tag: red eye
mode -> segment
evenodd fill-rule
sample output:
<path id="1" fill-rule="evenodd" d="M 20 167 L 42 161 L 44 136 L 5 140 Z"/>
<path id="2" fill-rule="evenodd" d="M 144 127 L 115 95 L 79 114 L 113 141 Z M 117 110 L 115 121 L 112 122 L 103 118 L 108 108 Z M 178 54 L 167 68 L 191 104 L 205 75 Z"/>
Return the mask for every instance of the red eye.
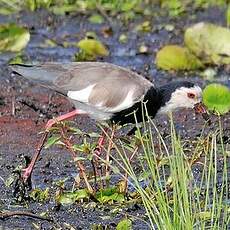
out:
<path id="1" fill-rule="evenodd" d="M 187 93 L 188 98 L 194 99 L 195 98 L 195 94 L 191 93 Z"/>

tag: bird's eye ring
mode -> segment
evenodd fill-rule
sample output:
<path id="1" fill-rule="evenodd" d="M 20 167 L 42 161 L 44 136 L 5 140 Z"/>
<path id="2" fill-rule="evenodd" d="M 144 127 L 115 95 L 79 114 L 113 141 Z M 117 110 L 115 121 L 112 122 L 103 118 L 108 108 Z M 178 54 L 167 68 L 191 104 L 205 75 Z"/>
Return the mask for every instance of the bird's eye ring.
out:
<path id="1" fill-rule="evenodd" d="M 193 93 L 187 93 L 188 98 L 194 99 L 195 98 L 195 94 Z"/>

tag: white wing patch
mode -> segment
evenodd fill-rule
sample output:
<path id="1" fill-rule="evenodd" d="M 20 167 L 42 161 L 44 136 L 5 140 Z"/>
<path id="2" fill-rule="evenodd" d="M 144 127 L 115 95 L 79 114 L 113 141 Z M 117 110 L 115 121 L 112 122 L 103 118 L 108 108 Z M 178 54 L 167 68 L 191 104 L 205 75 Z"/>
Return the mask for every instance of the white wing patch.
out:
<path id="1" fill-rule="evenodd" d="M 75 100 L 86 103 L 88 103 L 88 100 L 93 88 L 96 84 L 92 84 L 94 85 L 91 85 L 81 90 L 77 91 L 68 91 L 67 96 L 72 99 Z"/>
<path id="2" fill-rule="evenodd" d="M 77 101 L 82 102 L 92 107 L 104 112 L 108 113 L 112 113 L 121 111 L 130 107 L 135 103 L 134 98 L 133 100 L 134 89 L 129 91 L 128 93 L 122 102 L 114 107 L 106 107 L 104 106 L 106 102 L 106 98 L 103 98 L 103 101 L 95 105 L 89 103 L 89 98 L 93 89 L 93 87 L 97 84 L 93 84 L 81 90 L 77 91 L 68 91 L 67 96 L 72 99 Z"/>

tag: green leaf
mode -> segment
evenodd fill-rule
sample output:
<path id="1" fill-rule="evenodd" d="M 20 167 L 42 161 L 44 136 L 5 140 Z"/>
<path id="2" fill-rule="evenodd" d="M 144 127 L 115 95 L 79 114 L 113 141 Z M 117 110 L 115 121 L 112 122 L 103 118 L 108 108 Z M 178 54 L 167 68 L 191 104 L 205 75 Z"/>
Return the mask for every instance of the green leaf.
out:
<path id="1" fill-rule="evenodd" d="M 60 195 L 57 199 L 57 202 L 61 203 L 63 205 L 68 205 L 72 204 L 77 201 L 84 199 L 89 199 L 89 195 L 86 189 L 80 189 L 78 190 L 69 192 L 65 192 Z"/>
<path id="2" fill-rule="evenodd" d="M 89 22 L 96 24 L 100 24 L 104 22 L 104 18 L 99 14 L 94 14 L 90 16 L 88 20 L 89 20 Z"/>
<path id="3" fill-rule="evenodd" d="M 222 27 L 209 23 L 200 22 L 189 28 L 185 32 L 184 38 L 186 46 L 198 57 L 202 60 L 203 63 L 220 65 L 225 64 L 230 64 L 230 29 Z"/>
<path id="4" fill-rule="evenodd" d="M 109 51 L 108 50 L 99 40 L 93 39 L 88 39 L 86 38 L 78 42 L 77 46 L 87 54 L 94 56 L 107 56 L 109 55 Z"/>
<path id="5" fill-rule="evenodd" d="M 53 136 L 49 137 L 44 147 L 46 149 L 47 149 L 57 143 L 61 138 L 60 136 Z"/>
<path id="6" fill-rule="evenodd" d="M 14 24 L 7 24 L 3 25 L 0 25 L 0 52 L 8 52 L 6 51 L 14 52 L 18 52 L 25 48 L 30 39 L 30 34 L 28 30 L 22 27 L 20 27 Z"/>
<path id="7" fill-rule="evenodd" d="M 221 114 L 228 113 L 226 112 L 230 111 L 230 92 L 229 88 L 223 85 L 219 84 L 211 84 L 207 86 L 206 86 L 204 90 L 203 91 L 203 100 L 204 104 L 208 107 L 209 110 L 215 111 Z"/>
<path id="8" fill-rule="evenodd" d="M 199 59 L 198 59 L 186 48 L 175 45 L 168 45 L 164 47 L 159 51 L 158 52 L 156 56 L 156 64 L 158 68 L 161 68 L 165 70 L 189 70 L 201 68 L 203 66 Z"/>
<path id="9" fill-rule="evenodd" d="M 11 174 L 4 182 L 5 186 L 7 187 L 11 186 L 16 179 L 15 175 L 13 174 Z"/>
<path id="10" fill-rule="evenodd" d="M 33 189 L 33 191 L 29 194 L 30 198 L 32 198 L 34 201 L 43 202 L 49 199 L 49 188 L 47 188 L 43 190 L 39 188 L 37 188 Z"/>
<path id="11" fill-rule="evenodd" d="M 124 218 L 126 219 L 121 220 L 118 224 L 116 228 L 116 230 L 131 230 L 132 228 L 132 221 L 130 219 Z"/>

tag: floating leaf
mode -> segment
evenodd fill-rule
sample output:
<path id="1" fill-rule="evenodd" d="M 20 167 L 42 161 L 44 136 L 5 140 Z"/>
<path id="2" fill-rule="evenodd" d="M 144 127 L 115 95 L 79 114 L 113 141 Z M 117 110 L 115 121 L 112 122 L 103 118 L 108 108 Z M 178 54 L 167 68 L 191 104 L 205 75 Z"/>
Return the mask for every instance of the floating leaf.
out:
<path id="1" fill-rule="evenodd" d="M 209 110 L 212 110 L 217 112 L 221 114 L 227 113 L 230 109 L 230 92 L 229 88 L 223 85 L 219 84 L 211 84 L 207 86 L 206 87 L 203 91 L 203 100 L 204 104 L 208 107 Z"/>
<path id="2" fill-rule="evenodd" d="M 8 51 L 13 52 L 18 52 L 24 48 L 25 48 L 30 39 L 30 34 L 28 30 L 22 27 L 20 27 L 14 24 L 7 24 L 5 25 L 0 25 L 0 52 L 4 52 Z"/>
<path id="3" fill-rule="evenodd" d="M 109 55 L 109 51 L 107 49 L 99 40 L 93 39 L 87 39 L 87 38 L 78 42 L 77 46 L 81 49 L 86 53 L 90 55 L 97 56 L 107 56 Z"/>
<path id="4" fill-rule="evenodd" d="M 217 65 L 226 64 L 230 64 L 230 30 L 226 28 L 215 25 L 214 24 L 201 22 L 191 27 L 186 30 L 184 39 L 186 45 L 195 55 L 201 59 L 203 63 L 214 64 L 219 64 Z"/>
<path id="5" fill-rule="evenodd" d="M 100 24 L 104 22 L 104 18 L 99 14 L 92 14 L 94 15 L 90 16 L 88 20 L 89 20 L 89 22 L 96 24 Z"/>
<path id="6" fill-rule="evenodd" d="M 159 51 L 158 52 L 156 56 L 156 63 L 157 67 L 167 70 L 188 70 L 195 69 L 199 68 L 203 66 L 199 59 L 198 59 L 192 54 L 191 54 L 187 48 L 182 47 L 175 45 L 169 45 L 164 47 Z"/>
<path id="7" fill-rule="evenodd" d="M 130 219 L 126 218 L 122 220 L 118 223 L 118 224 L 116 228 L 116 230 L 131 230 L 132 228 L 132 221 Z"/>

